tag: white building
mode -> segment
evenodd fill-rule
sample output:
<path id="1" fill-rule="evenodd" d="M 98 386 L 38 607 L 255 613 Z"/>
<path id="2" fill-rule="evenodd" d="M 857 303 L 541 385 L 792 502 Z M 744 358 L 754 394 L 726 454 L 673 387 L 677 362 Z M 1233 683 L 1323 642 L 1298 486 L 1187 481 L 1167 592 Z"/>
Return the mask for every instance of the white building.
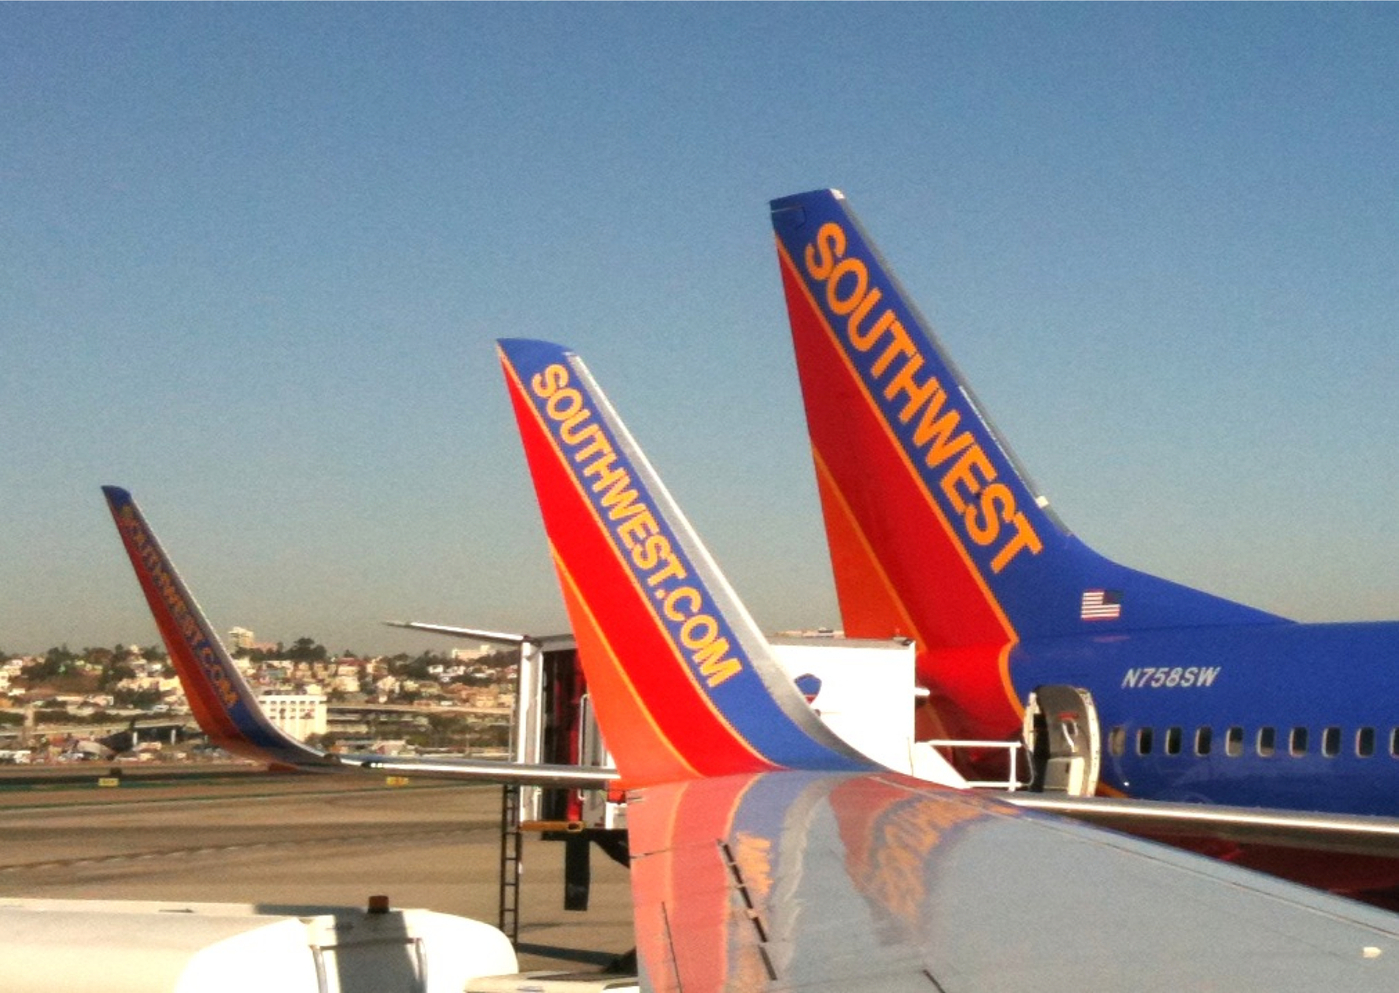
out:
<path id="1" fill-rule="evenodd" d="M 481 644 L 474 648 L 453 648 L 448 655 L 453 659 L 460 662 L 468 662 L 491 654 L 500 649 L 486 644 Z"/>
<path id="2" fill-rule="evenodd" d="M 268 694 L 260 697 L 260 705 L 271 722 L 292 737 L 303 740 L 312 735 L 324 735 L 327 730 L 327 699 L 321 694 Z"/>
<path id="3" fill-rule="evenodd" d="M 227 632 L 227 641 L 234 650 L 246 650 L 253 647 L 255 640 L 255 635 L 253 631 L 239 627 L 234 627 Z"/>

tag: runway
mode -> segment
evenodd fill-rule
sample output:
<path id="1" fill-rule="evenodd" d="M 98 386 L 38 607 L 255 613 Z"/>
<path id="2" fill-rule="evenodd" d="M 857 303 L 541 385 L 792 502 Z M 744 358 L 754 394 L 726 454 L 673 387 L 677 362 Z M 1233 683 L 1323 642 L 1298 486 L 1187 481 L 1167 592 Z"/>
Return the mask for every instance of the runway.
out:
<path id="1" fill-rule="evenodd" d="M 250 774 L 221 780 L 146 785 L 130 776 L 117 788 L 99 788 L 94 781 L 0 790 L 0 897 L 29 897 L 296 904 L 363 905 L 371 894 L 388 894 L 395 906 L 423 908 L 497 922 L 500 788 L 418 782 L 389 788 L 382 776 L 294 776 Z M 519 942 L 521 969 L 597 967 L 633 946 L 627 870 L 594 851 L 591 909 L 583 913 L 562 911 L 562 845 L 525 836 Z"/>

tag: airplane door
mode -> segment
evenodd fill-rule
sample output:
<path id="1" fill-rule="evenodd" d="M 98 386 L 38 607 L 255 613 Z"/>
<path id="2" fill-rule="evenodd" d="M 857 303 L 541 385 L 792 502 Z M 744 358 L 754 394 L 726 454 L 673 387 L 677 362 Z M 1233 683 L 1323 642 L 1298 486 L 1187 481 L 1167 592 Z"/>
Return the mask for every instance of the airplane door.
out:
<path id="1" fill-rule="evenodd" d="M 1073 796 L 1088 796 L 1095 792 L 1099 776 L 1101 748 L 1097 713 L 1088 690 L 1065 685 L 1044 685 L 1031 692 L 1025 711 L 1023 733 L 1032 772 L 1031 791 L 1063 793 Z"/>

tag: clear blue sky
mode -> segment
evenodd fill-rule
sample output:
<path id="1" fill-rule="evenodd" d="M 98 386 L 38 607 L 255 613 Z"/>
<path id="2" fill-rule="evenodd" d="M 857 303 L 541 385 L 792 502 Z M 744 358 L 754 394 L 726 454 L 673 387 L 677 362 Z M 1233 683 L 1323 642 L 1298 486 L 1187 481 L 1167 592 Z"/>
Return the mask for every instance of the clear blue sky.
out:
<path id="1" fill-rule="evenodd" d="M 312 636 L 334 650 L 398 651 L 448 643 L 381 629 L 379 618 L 406 617 L 544 633 L 564 618 L 492 346 L 497 336 L 539 336 L 573 345 L 585 358 L 765 628 L 837 623 L 766 208 L 769 198 L 827 185 L 842 188 L 1060 514 L 1087 542 L 1122 562 L 1303 619 L 1399 618 L 1399 8 L 1391 5 L 3 5 L 0 23 L 0 650 L 157 640 L 97 487 L 110 482 L 131 488 L 220 631 L 240 624 L 273 641 Z"/>

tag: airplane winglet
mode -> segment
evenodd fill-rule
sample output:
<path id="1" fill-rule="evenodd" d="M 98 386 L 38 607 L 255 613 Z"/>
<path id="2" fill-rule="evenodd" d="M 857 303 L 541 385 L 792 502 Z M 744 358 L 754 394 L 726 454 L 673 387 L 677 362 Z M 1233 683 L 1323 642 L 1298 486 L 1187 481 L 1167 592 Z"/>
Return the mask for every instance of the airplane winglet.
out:
<path id="1" fill-rule="evenodd" d="M 766 641 L 580 359 L 562 346 L 537 341 L 501 340 L 499 350 L 560 582 L 599 719 L 623 781 L 632 787 L 704 776 L 789 769 L 867 770 L 875 766 L 825 729 L 771 656 Z"/>
<path id="2" fill-rule="evenodd" d="M 176 571 L 130 494 L 117 486 L 102 487 L 115 522 L 196 720 L 214 743 L 232 753 L 255 760 L 304 767 L 338 765 L 336 758 L 293 739 L 268 721 L 254 695 Z"/>

